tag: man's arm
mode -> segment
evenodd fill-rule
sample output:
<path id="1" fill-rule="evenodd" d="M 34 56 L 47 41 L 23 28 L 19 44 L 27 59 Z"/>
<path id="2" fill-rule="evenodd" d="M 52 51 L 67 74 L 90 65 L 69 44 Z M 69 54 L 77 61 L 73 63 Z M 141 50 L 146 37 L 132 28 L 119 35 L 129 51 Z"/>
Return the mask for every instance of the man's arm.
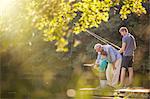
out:
<path id="1" fill-rule="evenodd" d="M 135 38 L 134 40 L 134 50 L 137 48 Z"/>
<path id="2" fill-rule="evenodd" d="M 124 41 L 122 44 L 121 50 L 120 48 L 119 53 L 123 53 L 124 52 L 126 47 L 126 43 Z"/>
<path id="3" fill-rule="evenodd" d="M 113 48 L 109 48 L 109 53 L 110 61 L 112 64 L 114 70 L 115 68 L 116 56 L 115 56 Z"/>
<path id="4" fill-rule="evenodd" d="M 99 54 L 101 53 L 98 53 L 96 61 L 95 60 L 94 68 L 97 68 L 100 62 L 101 55 Z"/>
<path id="5" fill-rule="evenodd" d="M 97 58 L 95 64 L 99 64 L 101 56 L 100 53 L 98 53 Z"/>

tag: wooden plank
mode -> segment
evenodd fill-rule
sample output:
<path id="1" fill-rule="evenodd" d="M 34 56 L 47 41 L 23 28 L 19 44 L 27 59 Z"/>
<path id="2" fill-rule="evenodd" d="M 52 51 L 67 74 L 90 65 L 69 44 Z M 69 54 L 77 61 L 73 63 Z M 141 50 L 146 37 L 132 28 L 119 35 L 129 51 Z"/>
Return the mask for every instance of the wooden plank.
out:
<path id="1" fill-rule="evenodd" d="M 92 91 L 99 90 L 97 88 L 80 88 L 80 91 Z"/>
<path id="2" fill-rule="evenodd" d="M 91 67 L 95 65 L 96 64 L 83 64 L 83 66 L 86 66 Z"/>
<path id="3" fill-rule="evenodd" d="M 150 89 L 140 88 L 125 88 L 127 89 L 123 88 L 125 89 L 121 89 L 113 90 L 117 92 L 122 92 L 135 93 L 150 93 Z"/>

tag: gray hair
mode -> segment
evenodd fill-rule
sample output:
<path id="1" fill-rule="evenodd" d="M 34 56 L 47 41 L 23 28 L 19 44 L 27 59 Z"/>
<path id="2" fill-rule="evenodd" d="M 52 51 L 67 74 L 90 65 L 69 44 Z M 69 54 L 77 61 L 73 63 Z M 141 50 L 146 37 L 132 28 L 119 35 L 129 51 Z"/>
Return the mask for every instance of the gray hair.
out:
<path id="1" fill-rule="evenodd" d="M 95 43 L 94 49 L 99 48 L 103 47 L 102 46 L 102 44 L 98 43 L 96 45 Z"/>

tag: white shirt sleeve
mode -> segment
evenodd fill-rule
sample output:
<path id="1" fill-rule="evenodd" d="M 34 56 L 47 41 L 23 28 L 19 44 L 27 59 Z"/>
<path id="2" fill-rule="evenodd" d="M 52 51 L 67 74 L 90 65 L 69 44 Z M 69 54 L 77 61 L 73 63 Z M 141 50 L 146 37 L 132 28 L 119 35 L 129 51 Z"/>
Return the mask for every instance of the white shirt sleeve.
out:
<path id="1" fill-rule="evenodd" d="M 98 64 L 100 63 L 101 54 L 99 53 L 98 52 L 97 58 L 95 63 Z"/>

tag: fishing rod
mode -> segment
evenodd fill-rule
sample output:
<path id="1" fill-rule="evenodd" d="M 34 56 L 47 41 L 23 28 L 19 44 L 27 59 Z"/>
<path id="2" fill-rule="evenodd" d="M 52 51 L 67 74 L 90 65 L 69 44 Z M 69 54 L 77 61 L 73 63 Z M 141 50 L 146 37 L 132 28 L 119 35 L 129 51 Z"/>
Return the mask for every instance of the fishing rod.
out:
<path id="1" fill-rule="evenodd" d="M 120 49 L 120 47 L 105 39 L 94 33 L 88 30 L 86 30 L 87 32 L 88 33 L 96 38 L 102 42 L 106 44 L 109 44 L 118 49 Z"/>

